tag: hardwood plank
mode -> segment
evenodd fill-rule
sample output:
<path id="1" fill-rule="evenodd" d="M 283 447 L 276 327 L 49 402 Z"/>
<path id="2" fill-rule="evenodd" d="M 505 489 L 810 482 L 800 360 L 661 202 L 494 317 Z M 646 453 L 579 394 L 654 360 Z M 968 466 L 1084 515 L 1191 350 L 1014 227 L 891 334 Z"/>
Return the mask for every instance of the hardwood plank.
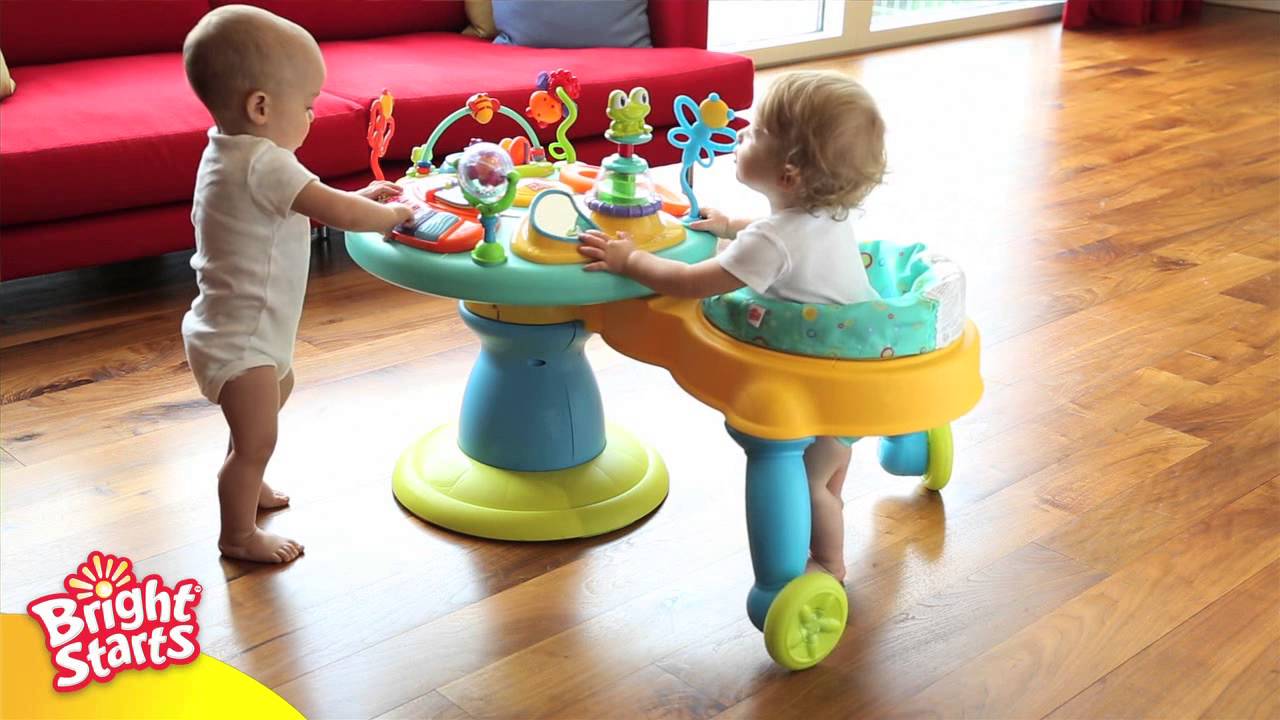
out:
<path id="1" fill-rule="evenodd" d="M 447 699 L 436 692 L 431 692 L 378 716 L 376 720 L 472 720 L 470 716 Z"/>
<path id="2" fill-rule="evenodd" d="M 1033 378 L 1019 381 L 1006 388 L 1011 397 L 1001 398 L 1006 401 L 989 413 L 1008 420 L 999 426 L 989 417 L 987 427 L 1007 431 L 1029 423 L 1036 423 L 1066 440 L 1077 444 L 1074 449 L 1087 447 L 1084 443 L 1092 439 L 1101 440 L 1099 433 L 1115 433 L 1129 431 L 1139 422 L 1162 409 L 1168 404 L 1202 388 L 1203 384 L 1145 365 L 1123 374 L 1111 385 L 1091 387 L 1078 394 L 1062 398 L 1063 392 Z M 986 445 L 997 438 L 997 433 L 989 432 L 984 435 L 974 435 Z M 958 421 L 957 426 L 964 427 L 969 419 Z"/>
<path id="3" fill-rule="evenodd" d="M 1272 482 L 1258 488 L 1034 623 L 971 662 L 965 664 L 894 709 L 890 717 L 935 717 L 959 714 L 983 717 L 1039 717 L 1053 710 L 1280 556 L 1280 536 L 1273 531 L 1280 522 L 1280 483 Z"/>
<path id="4" fill-rule="evenodd" d="M 148 321 L 158 314 L 180 320 L 197 293 L 194 274 L 189 263 L 193 251 L 183 251 L 132 262 L 4 282 L 0 289 L 0 303 L 7 310 L 0 318 L 0 350 L 58 337 L 110 327 L 123 329 L 131 323 Z M 394 289 L 360 271 L 344 251 L 333 246 L 342 242 L 340 238 L 332 243 L 313 242 L 308 290 L 318 294 L 333 286 L 360 286 L 373 293 L 386 293 Z M 174 335 L 175 324 L 164 333 Z"/>
<path id="5" fill-rule="evenodd" d="M 488 653 L 500 652 L 504 656 L 583 623 L 627 603 L 638 604 L 637 596 L 658 594 L 643 602 L 658 601 L 693 585 L 700 565 L 736 549 L 737 555 L 721 560 L 736 568 L 740 579 L 717 592 L 732 600 L 726 619 L 740 618 L 741 597 L 749 583 L 746 559 L 740 555 L 744 543 L 739 495 L 715 517 L 729 518 L 733 532 L 708 532 L 700 542 L 689 546 L 683 540 L 692 512 L 706 523 L 705 508 L 725 504 L 726 489 L 710 481 L 718 476 L 710 466 L 705 473 L 693 473 L 706 495 L 685 491 L 667 501 L 660 513 L 628 539 L 627 545 L 591 555 L 431 622 L 369 646 L 366 650 L 319 668 L 283 685 L 279 691 L 305 712 L 326 712 L 341 716 L 365 714 L 385 700 L 391 702 L 407 693 L 424 692 L 486 666 Z M 304 667 L 331 652 L 332 636 L 350 616 L 336 612 L 331 630 L 321 626 L 301 644 L 281 642 L 274 652 L 286 649 L 297 657 L 294 667 Z M 407 679 L 395 676 L 394 667 L 417 655 L 425 645 L 433 648 L 440 661 Z M 487 627 L 488 647 L 478 646 L 473 637 L 477 625 Z M 276 677 L 270 667 L 252 666 L 254 677 Z M 348 684 L 352 677 L 365 678 L 359 687 L 374 698 L 364 697 Z M 719 475 L 736 488 L 739 476 L 733 472 Z M 588 589 L 577 585 L 589 570 L 593 580 Z M 650 661 L 642 657 L 632 662 L 637 668 Z M 388 676 L 386 686 L 369 678 Z M 679 567 L 673 573 L 672 557 L 680 557 Z M 865 540 L 867 534 L 852 532 L 851 537 Z M 241 658 L 236 665 L 248 668 Z M 408 616 L 418 616 L 417 607 Z M 857 498 L 850 505 L 860 506 Z"/>
<path id="6" fill-rule="evenodd" d="M 1280 240 L 1273 238 L 1269 238 L 1255 244 L 1247 246 L 1241 252 L 1261 259 L 1272 260 L 1280 260 Z M 1267 227 L 1274 228 L 1280 225 L 1280 221 L 1272 219 L 1266 222 Z"/>
<path id="7" fill-rule="evenodd" d="M 1048 379 L 1091 361 L 1101 369 L 1105 360 L 1116 359 L 1118 370 L 1131 370 L 1150 364 L 1168 354 L 1168 347 L 1181 347 L 1216 334 L 1214 326 L 1251 309 L 1245 301 L 1215 295 L 1190 305 L 1177 300 L 1190 292 L 1220 291 L 1265 272 L 1271 263 L 1246 256 L 1234 254 L 1178 273 L 1175 278 L 1153 291 L 1121 296 L 1058 320 L 1044 324 L 1007 341 L 991 346 L 989 364 L 984 357 L 984 368 L 1010 383 L 1033 377 Z M 1101 374 L 1104 379 L 1112 377 L 1117 370 Z M 1087 387 L 1076 387 L 1076 393 L 1083 392 Z"/>
<path id="8" fill-rule="evenodd" d="M 1269 699 L 1280 699 L 1275 683 L 1248 671 L 1255 667 L 1280 667 L 1280 576 L 1280 563 L 1272 563 L 1052 712 L 1047 718 L 1062 720 L 1067 718 L 1174 717 L 1266 717 L 1261 712 Z M 1210 712 L 1213 706 L 1227 699 L 1242 706 L 1255 705 L 1251 714 L 1218 715 Z M 1173 683 L 1163 670 L 1167 668 L 1180 668 L 1178 681 Z"/>
<path id="9" fill-rule="evenodd" d="M 0 471 L 12 470 L 23 466 L 19 461 L 17 461 L 12 455 L 0 448 Z"/>
<path id="10" fill-rule="evenodd" d="M 761 634 L 752 627 L 736 624 L 709 646 L 700 642 L 659 663 L 662 667 L 725 704 L 743 704 L 734 708 L 734 716 L 787 717 L 877 717 L 889 706 L 921 690 L 950 669 L 984 651 L 1106 576 L 1032 543 L 961 579 L 877 625 L 860 619 L 868 601 L 880 604 L 892 601 L 887 597 L 866 598 L 860 595 L 844 639 L 827 666 L 789 678 L 786 673 L 754 673 L 735 658 L 750 658 L 746 648 L 736 647 L 743 638 L 758 648 Z"/>
<path id="11" fill-rule="evenodd" d="M 1223 440 L 1268 410 L 1267 399 L 1273 399 L 1280 395 L 1280 356 L 1272 356 L 1214 385 L 1181 398 L 1150 417 L 1150 422 L 1211 441 Z"/>
<path id="12" fill-rule="evenodd" d="M 1224 294 L 1260 304 L 1272 309 L 1280 309 L 1280 274 L 1272 273 L 1266 274 L 1245 282 L 1226 290 Z"/>
<path id="13" fill-rule="evenodd" d="M 182 252 L 101 268 L 7 281 L 0 285 L 0 303 L 6 310 L 0 318 L 0 351 L 24 344 L 109 326 L 123 328 L 129 323 L 147 318 L 159 312 L 180 315 L 196 295 L 194 274 L 189 265 L 191 252 Z"/>
<path id="14" fill-rule="evenodd" d="M 1207 384 L 1214 384 L 1264 360 L 1269 356 L 1277 354 L 1272 346 L 1280 342 L 1280 313 L 1271 313 L 1269 318 L 1264 318 L 1261 324 L 1244 330 L 1229 330 L 1210 337 L 1164 359 L 1158 364 L 1159 368 L 1173 374 Z"/>
<path id="15" fill-rule="evenodd" d="M 1280 418 L 1280 410 L 1274 410 L 1228 438 L 1205 447 L 1157 475 L 1146 478 L 1044 537 L 1043 544 L 1096 567 L 1118 569 L 1193 523 L 1251 492 L 1266 481 L 1280 464 L 1280 433 L 1276 432 Z"/>
<path id="16" fill-rule="evenodd" d="M 180 321 L 170 313 L 157 313 L 128 323 L 102 327 L 26 343 L 4 351 L 4 378 L 0 384 L 0 402 L 6 404 L 134 373 L 154 367 L 175 368 L 181 366 L 185 359 L 181 336 L 175 331 Z"/>
<path id="17" fill-rule="evenodd" d="M 1077 441 L 1084 440 L 1091 431 L 1107 434 L 1130 431 L 1141 421 L 1184 397 L 1203 389 L 1203 383 L 1156 368 L 1144 366 L 1118 379 L 1113 385 L 1095 387 L 1080 395 L 1071 398 L 1064 410 L 1085 419 L 1061 424 L 1068 436 Z"/>
<path id="18" fill-rule="evenodd" d="M 749 703 L 770 717 L 779 712 L 773 704 L 788 704 L 834 668 L 843 668 L 849 662 L 847 652 L 869 652 L 859 638 L 883 636 L 895 617 L 923 612 L 934 600 L 1029 543 L 1032 537 L 1066 520 L 1067 514 L 1039 505 L 1026 487 L 1013 487 L 949 514 L 937 497 L 924 492 L 904 497 L 873 498 L 871 536 L 847 539 L 851 617 L 846 636 L 853 644 L 847 650 L 842 642 L 830 664 L 805 673 L 788 675 L 759 654 L 761 636 L 749 623 L 738 622 L 712 635 L 712 643 L 694 643 L 660 663 L 695 687 L 727 703 L 764 688 L 766 695 Z M 846 692 L 854 697 L 874 691 L 853 677 L 844 674 Z M 736 681 L 720 681 L 721 673 L 734 677 Z M 1065 568 L 1060 564 L 1046 562 L 1046 567 Z M 744 711 L 734 706 L 729 715 Z M 1041 550 L 1041 559 L 1053 554 Z M 848 517 L 859 517 L 847 508 Z"/>
<path id="19" fill-rule="evenodd" d="M 1071 456 L 1089 457 L 1088 453 L 1117 435 L 1133 432 L 1143 420 L 1179 398 L 1203 388 L 1202 384 L 1144 366 L 1124 376 L 1113 385 L 1094 388 L 1060 405 L 1054 399 L 1056 393 L 1033 380 L 1024 381 L 1008 389 L 1007 406 L 988 410 L 1003 431 L 971 445 L 971 439 L 976 433 L 969 432 L 966 421 L 957 424 L 958 447 L 965 458 L 958 484 L 948 492 L 948 501 L 952 506 L 986 496 L 1000 489 L 1059 464 L 1068 467 Z M 995 423 L 988 420 L 987 431 Z"/>
<path id="20" fill-rule="evenodd" d="M 556 632 L 578 625 L 583 617 L 605 618 L 595 623 L 604 630 L 596 643 L 579 647 L 572 655 L 611 679 L 618 679 L 648 663 L 620 666 L 601 660 L 612 650 L 619 657 L 628 655 L 628 645 L 603 638 L 612 631 L 629 636 L 638 633 L 634 612 L 639 607 L 651 611 L 649 618 L 671 627 L 693 627 L 694 620 L 722 616 L 726 622 L 737 618 L 745 588 L 740 584 L 746 558 L 739 554 L 722 555 L 709 566 L 702 557 L 660 547 L 652 552 L 661 557 L 688 556 L 680 572 L 673 574 L 669 562 L 662 563 L 662 579 L 655 579 L 654 570 L 642 567 L 638 576 L 609 575 L 616 588 L 594 598 L 586 559 L 574 562 L 325 666 L 275 688 L 279 693 L 304 713 L 341 717 L 374 714 L 435 688 L 472 715 L 498 711 L 525 717 L 538 711 L 533 701 L 514 692 L 513 685 L 525 686 L 528 680 L 508 676 L 488 693 L 463 697 L 446 689 L 450 681 L 492 668 L 497 657 L 508 663 L 541 641 L 557 647 Z M 704 583 L 723 582 L 713 596 L 721 604 L 710 608 L 706 597 L 696 612 L 680 613 L 679 608 L 694 609 L 689 581 L 697 579 Z M 394 671 L 420 656 L 424 648 L 431 648 L 433 663 L 420 667 L 410 676 Z M 537 655 L 544 659 L 540 671 L 554 675 L 568 659 L 549 651 Z M 654 633 L 653 643 L 676 642 L 671 635 Z M 566 704 L 586 695 L 565 692 L 559 699 Z M 499 708 L 484 703 L 511 702 Z M 739 582 L 725 582 L 732 574 Z M 726 587 L 741 587 L 731 594 Z M 711 557 L 725 551 L 717 547 Z"/>
<path id="21" fill-rule="evenodd" d="M 5 405 L 2 409 L 7 428 L 21 428 L 20 432 L 0 434 L 0 443 L 27 465 L 99 444 L 142 435 L 166 424 L 218 415 L 218 409 L 200 396 L 184 364 L 146 370 L 102 383 L 93 383 Z M 298 343 L 293 364 L 299 386 L 325 383 L 402 363 L 408 358 L 421 359 L 434 353 L 474 344 L 474 339 L 463 325 L 451 319 L 437 322 L 359 345 L 324 353 L 305 343 Z"/>
<path id="22" fill-rule="evenodd" d="M 1156 475 L 1205 447 L 1207 442 L 1142 420 L 1133 430 L 1109 436 L 1101 445 L 1078 453 L 1026 480 L 1039 487 L 1040 496 L 1050 505 L 1076 514 L 1097 506 L 1136 483 Z"/>
<path id="23" fill-rule="evenodd" d="M 1156 252 L 1162 258 L 1169 258 L 1202 265 L 1223 254 L 1234 252 L 1259 257 L 1248 249 L 1257 246 L 1250 241 L 1265 242 L 1270 235 L 1267 231 L 1257 227 L 1258 223 L 1265 220 L 1273 211 L 1269 207 L 1254 213 L 1228 219 L 1214 226 L 1165 237 L 1156 237 L 1138 241 L 1138 248 L 1144 252 Z M 1258 259 L 1278 259 L 1262 257 Z"/>
<path id="24" fill-rule="evenodd" d="M 624 678 L 598 693 L 586 697 L 566 707 L 554 710 L 553 716 L 557 718 L 615 718 L 619 720 L 634 718 L 671 720 L 705 720 L 723 711 L 724 706 L 704 696 L 672 675 L 652 665 Z"/>
<path id="25" fill-rule="evenodd" d="M 1213 704 L 1201 714 L 1201 718 L 1247 718 L 1251 720 L 1267 720 L 1280 714 L 1280 685 L 1274 681 L 1280 670 L 1280 640 L 1273 640 L 1218 696 Z"/>

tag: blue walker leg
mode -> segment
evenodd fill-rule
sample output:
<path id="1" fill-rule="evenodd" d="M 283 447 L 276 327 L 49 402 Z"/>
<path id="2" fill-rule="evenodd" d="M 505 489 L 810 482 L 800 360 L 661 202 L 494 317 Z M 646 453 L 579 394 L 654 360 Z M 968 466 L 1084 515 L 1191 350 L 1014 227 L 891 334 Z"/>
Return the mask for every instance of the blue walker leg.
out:
<path id="1" fill-rule="evenodd" d="M 746 484 L 746 511 L 750 550 L 756 582 L 748 594 L 747 608 L 750 619 L 757 628 L 763 630 L 769 608 L 776 596 L 788 582 L 804 573 L 810 544 L 811 514 L 809 492 L 803 454 L 814 438 L 782 441 L 767 440 L 748 435 L 726 426 L 731 437 L 745 450 L 747 457 Z"/>
<path id="2" fill-rule="evenodd" d="M 949 481 L 952 473 L 954 445 L 949 423 L 926 431 L 882 438 L 879 447 L 879 462 L 887 472 L 900 476 L 922 476 L 924 487 L 939 492 Z"/>
<path id="3" fill-rule="evenodd" d="M 921 476 L 925 474 L 928 465 L 929 451 L 927 433 L 919 432 L 905 435 L 886 437 L 881 439 L 878 450 L 879 463 L 885 471 L 898 476 Z"/>
<path id="4" fill-rule="evenodd" d="M 774 661 L 791 670 L 804 670 L 817 664 L 834 649 L 844 631 L 848 613 L 848 601 L 843 587 L 829 573 L 804 574 L 810 542 L 811 512 L 808 483 L 803 458 L 805 449 L 814 441 L 812 437 L 795 440 L 774 441 L 751 436 L 727 426 L 729 434 L 747 453 L 746 506 L 750 550 L 756 580 L 748 595 L 747 610 L 752 623 L 764 633 L 765 647 Z"/>

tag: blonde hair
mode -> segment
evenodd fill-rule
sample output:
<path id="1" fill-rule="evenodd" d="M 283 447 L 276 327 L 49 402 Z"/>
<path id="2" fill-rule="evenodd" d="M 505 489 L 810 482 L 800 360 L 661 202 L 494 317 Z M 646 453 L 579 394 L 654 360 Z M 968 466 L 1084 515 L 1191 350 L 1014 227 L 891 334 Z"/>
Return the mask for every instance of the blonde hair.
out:
<path id="1" fill-rule="evenodd" d="M 251 92 L 259 90 L 276 91 L 291 67 L 287 52 L 297 47 L 294 43 L 304 40 L 314 45 L 314 40 L 306 30 L 292 22 L 256 7 L 241 5 L 228 5 L 217 8 L 205 15 L 187 35 L 183 47 L 183 60 L 188 81 L 196 95 L 215 117 L 236 111 L 238 106 Z"/>
<path id="2" fill-rule="evenodd" d="M 777 141 L 781 161 L 795 167 L 799 175 L 799 201 L 810 212 L 828 210 L 841 220 L 882 181 L 886 166 L 884 138 L 885 126 L 874 100 L 861 84 L 844 76 L 830 72 L 796 71 L 782 76 L 771 85 L 754 120 Z"/>

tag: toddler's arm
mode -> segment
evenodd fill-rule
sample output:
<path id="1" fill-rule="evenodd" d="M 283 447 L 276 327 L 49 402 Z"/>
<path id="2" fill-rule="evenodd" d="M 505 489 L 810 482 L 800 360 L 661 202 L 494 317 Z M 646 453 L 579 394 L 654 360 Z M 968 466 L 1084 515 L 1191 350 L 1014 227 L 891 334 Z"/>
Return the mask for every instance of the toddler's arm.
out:
<path id="1" fill-rule="evenodd" d="M 361 193 L 367 193 L 376 196 L 394 194 L 389 188 L 371 186 L 359 192 L 346 192 L 330 187 L 319 181 L 313 181 L 305 186 L 297 195 L 292 206 L 293 210 L 325 225 L 354 232 L 376 231 L 387 235 L 396 226 L 413 218 L 413 211 L 403 204 L 393 203 L 382 204 L 366 197 Z"/>
<path id="2" fill-rule="evenodd" d="M 595 230 L 581 232 L 579 252 L 593 261 L 584 268 L 589 271 L 608 271 L 625 276 L 650 288 L 660 294 L 677 297 L 701 298 L 733 291 L 745 285 L 723 268 L 715 258 L 692 265 L 659 257 L 636 249 L 633 242 L 623 232 L 615 239 Z"/>

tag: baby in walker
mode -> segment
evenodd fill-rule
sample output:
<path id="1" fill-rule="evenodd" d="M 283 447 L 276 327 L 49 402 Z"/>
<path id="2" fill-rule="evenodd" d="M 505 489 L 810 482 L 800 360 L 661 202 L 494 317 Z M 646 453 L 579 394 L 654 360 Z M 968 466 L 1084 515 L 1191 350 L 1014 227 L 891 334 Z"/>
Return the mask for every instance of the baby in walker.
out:
<path id="1" fill-rule="evenodd" d="M 631 278 L 661 294 L 700 299 L 748 287 L 764 296 L 797 303 L 848 304 L 879 299 L 869 281 L 849 214 L 881 181 L 885 170 L 884 123 L 873 99 L 859 83 L 838 74 L 806 71 L 784 75 L 771 86 L 751 126 L 740 133 L 736 152 L 738 180 L 769 199 L 771 215 L 757 220 L 731 218 L 709 207 L 691 227 L 732 241 L 717 257 L 691 265 L 638 251 L 625 233 L 613 238 L 595 230 L 582 233 L 580 252 L 590 260 L 586 271 L 609 271 Z M 842 488 L 851 455 L 852 438 L 819 437 L 807 448 L 804 459 L 810 487 L 812 522 L 810 570 L 824 570 L 843 582 L 845 576 Z"/>

